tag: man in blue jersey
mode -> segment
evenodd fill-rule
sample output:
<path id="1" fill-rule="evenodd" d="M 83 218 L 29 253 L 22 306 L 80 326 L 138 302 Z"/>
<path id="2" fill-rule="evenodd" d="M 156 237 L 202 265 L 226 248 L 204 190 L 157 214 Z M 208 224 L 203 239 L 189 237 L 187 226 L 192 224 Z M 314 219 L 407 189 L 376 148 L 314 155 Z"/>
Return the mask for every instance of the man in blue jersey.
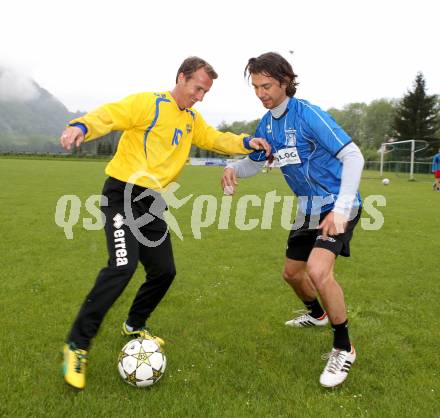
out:
<path id="1" fill-rule="evenodd" d="M 343 292 L 333 273 L 336 256 L 350 256 L 349 243 L 361 213 L 361 199 L 358 191 L 364 160 L 359 149 L 329 115 L 316 106 L 294 97 L 297 85 L 296 76 L 287 60 L 278 54 L 270 52 L 249 60 L 245 72 L 251 79 L 256 94 L 268 111 L 263 117 L 256 130 L 256 136 L 264 138 L 270 143 L 276 165 L 280 167 L 285 179 L 299 201 L 296 219 L 288 238 L 283 277 L 303 302 L 309 312 L 286 322 L 288 326 L 298 327 L 327 325 L 329 317 L 334 333 L 333 345 L 328 361 L 320 378 L 321 385 L 332 388 L 345 380 L 349 370 L 356 357 L 356 352 L 349 339 L 346 310 Z M 233 192 L 237 184 L 236 178 L 254 175 L 259 172 L 267 157 L 260 152 L 255 152 L 243 159 L 226 166 L 222 182 L 223 188 Z M 318 295 L 324 307 L 318 302 Z"/>
<path id="2" fill-rule="evenodd" d="M 440 147 L 437 154 L 433 156 L 432 165 L 432 171 L 434 175 L 435 179 L 435 181 L 433 185 L 433 189 L 436 191 L 440 191 Z"/>

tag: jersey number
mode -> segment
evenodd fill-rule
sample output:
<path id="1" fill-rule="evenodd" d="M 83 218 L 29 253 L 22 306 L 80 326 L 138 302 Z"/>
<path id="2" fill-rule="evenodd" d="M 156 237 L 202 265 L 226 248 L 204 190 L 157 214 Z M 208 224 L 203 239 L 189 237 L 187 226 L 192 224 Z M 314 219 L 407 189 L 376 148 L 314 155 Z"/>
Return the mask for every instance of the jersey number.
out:
<path id="1" fill-rule="evenodd" d="M 172 145 L 177 145 L 179 144 L 179 140 L 182 136 L 183 133 L 182 130 L 175 128 L 175 129 L 172 141 Z"/>

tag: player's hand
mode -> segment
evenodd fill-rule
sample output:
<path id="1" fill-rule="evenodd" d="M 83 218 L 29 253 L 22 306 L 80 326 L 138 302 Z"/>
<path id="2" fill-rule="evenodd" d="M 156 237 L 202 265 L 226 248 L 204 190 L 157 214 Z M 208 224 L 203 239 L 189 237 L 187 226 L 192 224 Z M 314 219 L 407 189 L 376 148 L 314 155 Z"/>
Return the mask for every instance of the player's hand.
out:
<path id="1" fill-rule="evenodd" d="M 65 129 L 62 134 L 60 138 L 60 145 L 65 149 L 69 151 L 74 143 L 76 147 L 77 147 L 81 146 L 80 145 L 84 140 L 84 136 L 83 131 L 79 128 L 75 126 L 70 126 Z"/>
<path id="2" fill-rule="evenodd" d="M 249 144 L 253 149 L 258 150 L 264 150 L 265 152 L 266 158 L 267 156 L 268 158 L 271 153 L 271 147 L 270 145 L 265 139 L 261 138 L 252 138 L 249 142 Z"/>
<path id="3" fill-rule="evenodd" d="M 235 168 L 230 167 L 224 169 L 224 173 L 221 179 L 221 186 L 223 190 L 226 195 L 230 195 L 234 194 L 237 185 L 238 185 Z"/>
<path id="4" fill-rule="evenodd" d="M 332 211 L 323 219 L 318 228 L 322 230 L 322 234 L 325 238 L 330 235 L 336 235 L 344 233 L 348 222 L 347 218 L 343 215 L 337 212 Z"/>

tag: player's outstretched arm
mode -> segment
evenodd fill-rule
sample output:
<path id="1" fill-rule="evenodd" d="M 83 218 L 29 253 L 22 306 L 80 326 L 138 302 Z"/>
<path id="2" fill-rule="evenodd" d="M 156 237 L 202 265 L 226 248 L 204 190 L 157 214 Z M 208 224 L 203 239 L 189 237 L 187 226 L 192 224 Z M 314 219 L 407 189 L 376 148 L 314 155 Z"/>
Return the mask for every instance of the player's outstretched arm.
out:
<path id="1" fill-rule="evenodd" d="M 221 179 L 221 186 L 223 190 L 226 195 L 230 195 L 234 194 L 236 186 L 238 185 L 235 168 L 231 167 L 226 167 L 224 171 L 223 175 Z"/>
<path id="2" fill-rule="evenodd" d="M 264 161 L 254 161 L 247 157 L 246 158 L 230 163 L 225 167 L 223 175 L 221 179 L 221 186 L 225 194 L 230 195 L 234 194 L 236 187 L 238 184 L 237 177 L 248 177 L 253 176 L 259 173 L 264 165 Z"/>
<path id="3" fill-rule="evenodd" d="M 71 149 L 73 144 L 77 147 L 81 146 L 80 145 L 84 140 L 84 135 L 83 131 L 79 128 L 75 126 L 68 126 L 63 132 L 60 138 L 60 144 L 64 149 L 69 150 Z"/>
<path id="4" fill-rule="evenodd" d="M 248 154 L 253 151 L 264 151 L 267 157 L 270 155 L 271 149 L 270 145 L 265 139 L 258 137 L 253 138 L 244 133 L 239 135 L 229 132 L 222 132 L 207 124 L 200 113 L 196 113 L 194 125 L 193 144 L 200 148 L 216 152 L 216 153 L 229 155 L 234 154 Z"/>

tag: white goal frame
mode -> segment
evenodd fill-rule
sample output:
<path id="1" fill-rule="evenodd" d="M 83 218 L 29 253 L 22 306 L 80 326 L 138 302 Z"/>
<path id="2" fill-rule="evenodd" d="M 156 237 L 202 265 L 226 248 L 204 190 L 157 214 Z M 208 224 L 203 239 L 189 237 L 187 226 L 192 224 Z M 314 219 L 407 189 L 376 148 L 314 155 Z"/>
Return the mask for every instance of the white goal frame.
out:
<path id="1" fill-rule="evenodd" d="M 397 144 L 407 143 L 411 143 L 410 166 L 410 176 L 409 180 L 412 181 L 414 180 L 414 171 L 415 153 L 424 149 L 428 146 L 426 141 L 415 140 L 409 140 L 390 142 L 386 142 L 382 143 L 379 150 L 380 158 L 380 176 L 383 177 L 384 156 L 387 152 L 391 152 L 393 149 L 386 151 L 387 146 L 392 147 Z M 417 150 L 416 150 L 415 146 L 416 142 L 425 142 L 426 146 Z"/>

